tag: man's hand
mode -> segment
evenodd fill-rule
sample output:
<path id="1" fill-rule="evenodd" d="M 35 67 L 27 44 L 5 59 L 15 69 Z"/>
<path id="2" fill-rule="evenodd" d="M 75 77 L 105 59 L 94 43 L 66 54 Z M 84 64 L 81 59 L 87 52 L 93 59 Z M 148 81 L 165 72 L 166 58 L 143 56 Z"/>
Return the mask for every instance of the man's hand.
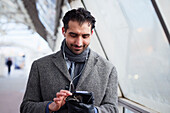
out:
<path id="1" fill-rule="evenodd" d="M 66 102 L 69 113 L 95 113 L 95 108 L 93 102 L 94 104 L 94 100 L 93 93 L 85 91 L 84 92 L 82 91 L 78 91 L 74 93 L 73 94 L 73 95 L 66 98 Z"/>
<path id="2" fill-rule="evenodd" d="M 67 90 L 59 90 L 61 91 L 56 93 L 56 98 L 53 99 L 54 103 L 53 101 L 49 106 L 49 110 L 52 111 L 58 111 L 65 103 L 65 99 L 69 96 L 73 94 L 69 91 Z"/>

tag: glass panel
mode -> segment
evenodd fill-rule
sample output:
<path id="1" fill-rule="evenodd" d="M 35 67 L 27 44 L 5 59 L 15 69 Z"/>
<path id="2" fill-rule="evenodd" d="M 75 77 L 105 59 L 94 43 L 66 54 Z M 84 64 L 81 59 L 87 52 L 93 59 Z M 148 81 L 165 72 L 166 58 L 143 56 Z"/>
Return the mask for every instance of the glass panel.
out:
<path id="1" fill-rule="evenodd" d="M 56 0 L 37 0 L 36 2 L 36 6 L 38 11 L 38 15 L 40 19 L 40 20 L 48 31 L 49 32 L 52 34 L 53 34 L 55 28 L 55 24 L 56 8 Z"/>
<path id="2" fill-rule="evenodd" d="M 167 87 L 170 86 L 170 59 L 169 61 L 170 55 L 170 50 L 169 45 L 163 31 L 162 30 L 161 26 L 150 1 L 140 1 L 136 2 L 135 0 L 127 0 L 129 1 L 120 0 L 123 8 L 124 8 L 124 14 L 129 21 L 129 25 L 131 26 L 130 30 L 130 34 L 128 46 L 128 55 L 126 65 L 127 65 L 126 70 L 126 75 L 122 76 L 125 80 L 120 81 L 125 96 L 142 104 L 149 107 L 161 112 L 169 112 L 170 106 L 170 98 L 168 95 L 170 92 L 170 88 Z M 134 4 L 130 4 L 131 9 L 127 4 L 132 3 Z"/>
<path id="3" fill-rule="evenodd" d="M 170 0 L 156 0 L 157 3 L 159 8 L 160 8 L 160 10 L 163 14 L 162 15 L 167 27 L 168 27 L 170 33 L 170 15 L 169 11 L 170 9 L 169 8 L 170 4 Z"/>
<path id="4" fill-rule="evenodd" d="M 152 109 L 164 113 L 168 113 L 170 108 L 170 97 L 168 96 L 170 93 L 170 75 L 170 49 L 169 44 L 161 26 L 154 9 L 150 0 L 142 0 L 138 1 L 134 0 L 110 0 L 102 1 L 98 2 L 89 0 L 84 0 L 86 7 L 94 14 L 97 19 L 96 29 L 100 39 L 109 58 L 117 68 L 119 77 L 119 82 L 125 97 Z"/>
<path id="5" fill-rule="evenodd" d="M 135 113 L 130 110 L 125 108 L 125 112 L 123 113 Z"/>

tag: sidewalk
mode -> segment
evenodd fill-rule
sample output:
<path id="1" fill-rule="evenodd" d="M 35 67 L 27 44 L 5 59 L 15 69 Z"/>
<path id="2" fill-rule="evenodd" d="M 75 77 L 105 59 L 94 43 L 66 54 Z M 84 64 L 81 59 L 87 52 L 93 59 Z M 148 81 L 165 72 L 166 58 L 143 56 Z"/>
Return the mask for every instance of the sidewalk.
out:
<path id="1" fill-rule="evenodd" d="M 0 113 L 20 113 L 19 108 L 24 94 L 27 80 L 27 77 L 28 79 L 26 71 L 24 69 L 20 70 L 17 70 L 13 69 L 12 68 L 11 73 L 8 77 L 7 72 L 7 70 L 4 70 L 4 76 L 2 77 L 0 77 Z"/>

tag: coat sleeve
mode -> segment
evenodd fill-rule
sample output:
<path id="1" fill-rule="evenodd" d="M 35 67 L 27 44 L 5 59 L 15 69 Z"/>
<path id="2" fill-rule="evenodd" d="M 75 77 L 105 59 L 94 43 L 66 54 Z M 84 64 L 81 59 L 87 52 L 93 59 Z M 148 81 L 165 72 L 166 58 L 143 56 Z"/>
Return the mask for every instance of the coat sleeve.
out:
<path id="1" fill-rule="evenodd" d="M 21 104 L 20 109 L 20 113 L 45 113 L 45 109 L 47 104 L 48 104 L 49 101 L 43 101 L 41 93 L 40 83 L 40 79 L 37 65 L 36 60 L 32 65 L 31 70 L 30 72 L 28 81 L 27 86 L 23 100 L 23 102 Z"/>
<path id="2" fill-rule="evenodd" d="M 99 107 L 95 107 L 98 109 L 98 113 L 118 113 L 118 107 L 117 109 L 118 99 L 117 89 L 118 87 L 118 81 L 117 72 L 115 68 L 116 67 L 113 67 L 111 72 L 109 76 L 107 87 L 105 93 L 105 95 L 101 104 Z"/>

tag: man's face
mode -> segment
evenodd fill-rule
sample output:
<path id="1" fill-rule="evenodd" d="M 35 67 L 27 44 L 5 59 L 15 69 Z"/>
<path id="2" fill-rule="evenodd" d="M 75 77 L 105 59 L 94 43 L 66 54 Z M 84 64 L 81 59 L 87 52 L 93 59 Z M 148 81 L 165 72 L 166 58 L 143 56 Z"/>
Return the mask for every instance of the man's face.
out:
<path id="1" fill-rule="evenodd" d="M 64 26 L 62 29 L 63 34 L 66 39 L 66 43 L 68 47 L 73 53 L 78 54 L 82 53 L 88 46 L 90 43 L 91 36 L 93 32 L 91 30 L 91 24 L 88 22 L 84 22 L 84 23 L 80 25 L 77 21 L 69 21 L 68 26 L 68 28 L 66 32 L 65 31 Z"/>

